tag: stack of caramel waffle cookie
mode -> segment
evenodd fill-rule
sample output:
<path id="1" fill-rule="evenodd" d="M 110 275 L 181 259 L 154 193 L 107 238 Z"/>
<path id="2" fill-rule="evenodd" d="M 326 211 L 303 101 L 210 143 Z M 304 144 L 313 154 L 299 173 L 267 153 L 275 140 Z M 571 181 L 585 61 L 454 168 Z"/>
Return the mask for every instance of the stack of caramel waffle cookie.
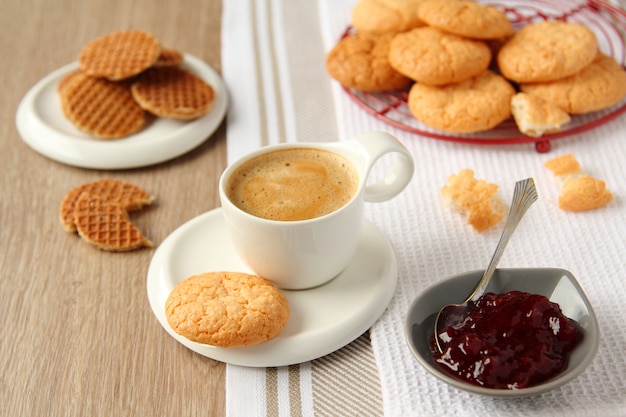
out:
<path id="1" fill-rule="evenodd" d="M 215 100 L 215 91 L 209 84 L 182 66 L 184 55 L 177 50 L 163 47 L 157 38 L 148 32 L 137 30 L 128 30 L 109 33 L 86 44 L 79 54 L 79 69 L 66 74 L 59 82 L 58 89 L 63 113 L 78 130 L 100 139 L 119 139 L 130 135 L 142 129 L 151 116 L 181 120 L 191 120 L 209 113 Z"/>

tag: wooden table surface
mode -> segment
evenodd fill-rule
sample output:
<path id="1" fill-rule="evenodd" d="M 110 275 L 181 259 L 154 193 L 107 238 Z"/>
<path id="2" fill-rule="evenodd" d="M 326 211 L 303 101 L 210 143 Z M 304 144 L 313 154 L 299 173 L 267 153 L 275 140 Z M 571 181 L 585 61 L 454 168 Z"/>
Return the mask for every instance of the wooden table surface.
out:
<path id="1" fill-rule="evenodd" d="M 146 0 L 64 0 L 56 3 L 44 0 L 4 0 L 0 5 L 0 54 L 1 58 L 0 185 L 0 318 L 0 416 L 157 416 L 224 415 L 224 364 L 193 353 L 165 333 L 149 307 L 146 289 L 146 275 L 155 249 L 144 249 L 128 253 L 108 253 L 93 248 L 62 228 L 58 218 L 59 204 L 72 187 L 107 176 L 135 183 L 157 197 L 154 205 L 130 218 L 158 246 L 174 229 L 191 218 L 218 206 L 217 181 L 226 164 L 224 124 L 202 145 L 182 157 L 150 167 L 118 171 L 89 170 L 64 165 L 40 155 L 22 142 L 15 125 L 15 112 L 23 96 L 43 76 L 76 59 L 81 48 L 88 41 L 114 30 L 141 29 L 154 33 L 164 44 L 199 57 L 220 72 L 220 36 L 221 2 L 217 0 L 154 1 Z"/>

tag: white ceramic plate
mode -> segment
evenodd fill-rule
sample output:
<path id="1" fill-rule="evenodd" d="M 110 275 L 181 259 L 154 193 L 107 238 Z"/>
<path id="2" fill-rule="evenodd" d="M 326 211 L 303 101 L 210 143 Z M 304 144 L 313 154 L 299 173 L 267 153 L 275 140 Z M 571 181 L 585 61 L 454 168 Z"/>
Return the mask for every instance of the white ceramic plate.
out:
<path id="1" fill-rule="evenodd" d="M 216 93 L 216 100 L 210 113 L 203 117 L 190 121 L 179 121 L 170 119 L 156 118 L 136 134 L 116 140 L 102 140 L 93 138 L 77 130 L 63 115 L 57 91 L 58 82 L 64 75 L 79 67 L 77 62 L 69 64 L 48 75 L 31 88 L 21 101 L 16 114 L 16 124 L 23 141 L 36 151 L 49 158 L 65 164 L 92 169 L 123 169 L 134 168 L 156 164 L 179 156 L 190 151 L 208 139 L 219 126 L 226 112 L 228 101 L 227 90 L 219 75 L 208 65 L 199 59 L 185 54 L 183 66 L 202 78 L 213 87 Z"/>
<path id="2" fill-rule="evenodd" d="M 164 240 L 156 252 L 149 268 L 147 283 L 148 298 L 152 309 L 158 320 L 167 332 L 179 342 L 193 351 L 210 358 L 236 365 L 255 367 L 283 366 L 308 361 L 328 354 L 346 345 L 360 336 L 373 324 L 384 311 L 391 300 L 397 283 L 397 268 L 395 255 L 387 238 L 374 226 L 366 221 L 363 228 L 363 234 L 353 261 L 342 273 L 330 282 L 314 289 L 297 291 L 283 291 L 289 302 L 291 313 L 288 323 L 278 336 L 264 343 L 245 347 L 221 348 L 193 342 L 174 332 L 167 323 L 164 307 L 167 298 L 174 287 L 181 281 L 191 275 L 219 270 L 251 272 L 234 253 L 222 215 L 220 207 L 197 217 L 182 225 Z"/>

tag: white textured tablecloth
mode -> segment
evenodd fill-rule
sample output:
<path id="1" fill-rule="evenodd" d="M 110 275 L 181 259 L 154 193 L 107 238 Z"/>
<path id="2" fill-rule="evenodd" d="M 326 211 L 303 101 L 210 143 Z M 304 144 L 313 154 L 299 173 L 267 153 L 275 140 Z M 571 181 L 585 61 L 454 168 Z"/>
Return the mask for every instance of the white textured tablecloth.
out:
<path id="1" fill-rule="evenodd" d="M 224 3 L 223 38 L 223 75 L 231 94 L 227 131 L 229 160 L 264 144 L 291 141 L 339 141 L 369 130 L 387 130 L 401 139 L 414 155 L 418 171 L 406 191 L 389 202 L 366 205 L 366 217 L 388 236 L 397 254 L 399 273 L 397 289 L 391 304 L 370 331 L 371 351 L 368 338 L 364 336 L 332 356 L 304 364 L 268 370 L 227 366 L 227 412 L 229 416 L 278 415 L 347 415 L 346 410 L 369 410 L 368 415 L 403 416 L 626 416 L 626 360 L 622 349 L 626 344 L 626 323 L 623 304 L 626 300 L 626 207 L 626 119 L 625 115 L 591 131 L 552 142 L 552 150 L 545 154 L 538 153 L 532 144 L 487 146 L 468 145 L 429 139 L 389 127 L 361 110 L 324 71 L 324 56 L 347 27 L 354 0 L 286 0 L 260 1 L 230 0 Z M 409 303 L 427 287 L 446 277 L 470 270 L 485 268 L 497 243 L 503 224 L 483 234 L 475 233 L 462 216 L 447 209 L 438 195 L 448 176 L 464 168 L 472 168 L 478 177 L 499 184 L 503 199 L 510 202 L 515 181 L 533 176 L 540 196 L 521 223 L 500 262 L 500 267 L 555 267 L 570 270 L 586 292 L 597 314 L 602 336 L 598 354 L 585 373 L 563 387 L 543 395 L 520 399 L 499 399 L 469 394 L 448 386 L 427 373 L 412 356 L 404 339 L 403 326 Z M 605 180 L 615 199 L 605 208 L 581 213 L 562 212 L 557 205 L 560 182 L 542 166 L 548 158 L 574 152 L 585 172 Z M 367 367 L 367 354 L 375 363 L 377 373 Z M 357 380 L 345 376 L 351 367 L 358 376 Z M 367 397 L 374 403 L 358 408 Z"/>

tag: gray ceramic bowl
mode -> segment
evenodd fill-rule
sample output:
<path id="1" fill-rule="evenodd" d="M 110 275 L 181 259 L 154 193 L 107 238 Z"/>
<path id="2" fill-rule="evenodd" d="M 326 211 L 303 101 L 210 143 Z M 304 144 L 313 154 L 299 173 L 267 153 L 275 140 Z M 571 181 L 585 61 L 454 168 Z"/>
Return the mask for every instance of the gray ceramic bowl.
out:
<path id="1" fill-rule="evenodd" d="M 571 354 L 567 368 L 562 373 L 540 385 L 516 390 L 483 388 L 451 377 L 443 372 L 434 362 L 429 346 L 429 339 L 432 334 L 435 315 L 444 304 L 462 302 L 472 291 L 482 275 L 483 271 L 472 271 L 449 278 L 427 289 L 411 303 L 405 322 L 405 335 L 410 349 L 422 366 L 437 378 L 457 388 L 477 394 L 499 397 L 518 397 L 539 394 L 556 388 L 572 380 L 584 371 L 593 359 L 598 347 L 600 335 L 596 316 L 584 292 L 571 273 L 563 269 L 547 268 L 536 268 L 532 269 L 497 269 L 486 291 L 497 293 L 505 293 L 512 290 L 516 290 L 542 295 L 559 304 L 564 315 L 578 322 L 584 330 L 584 338 Z"/>

